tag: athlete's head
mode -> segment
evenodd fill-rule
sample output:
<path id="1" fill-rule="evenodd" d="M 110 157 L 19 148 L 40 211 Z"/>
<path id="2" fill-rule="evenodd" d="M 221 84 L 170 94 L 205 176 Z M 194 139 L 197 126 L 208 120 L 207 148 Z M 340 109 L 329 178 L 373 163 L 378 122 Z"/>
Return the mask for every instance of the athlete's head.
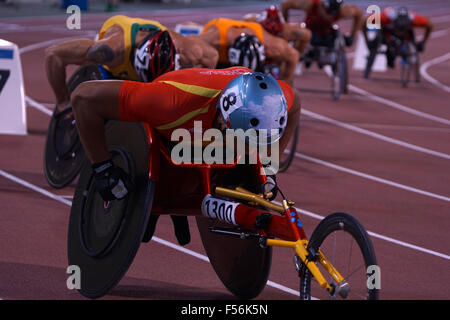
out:
<path id="1" fill-rule="evenodd" d="M 277 36 L 283 29 L 283 26 L 284 20 L 277 7 L 272 5 L 264 11 L 261 15 L 259 19 L 259 23 L 263 26 L 266 31 L 272 34 Z"/>
<path id="2" fill-rule="evenodd" d="M 323 2 L 322 2 L 325 9 L 328 14 L 336 14 L 338 13 L 343 2 L 343 0 L 323 0 Z"/>
<path id="3" fill-rule="evenodd" d="M 148 35 L 135 50 L 134 61 L 133 65 L 137 74 L 143 82 L 150 82 L 158 76 L 175 69 L 175 47 L 168 31 L 157 31 Z"/>
<path id="4" fill-rule="evenodd" d="M 233 44 L 228 51 L 228 56 L 231 66 L 242 66 L 246 67 L 255 71 L 261 71 L 263 70 L 265 58 L 264 47 L 256 36 L 243 33 L 237 38 L 236 38 Z"/>
<path id="5" fill-rule="evenodd" d="M 394 26 L 397 31 L 407 31 L 411 29 L 412 23 L 409 13 L 408 9 L 405 7 L 399 7 L 396 11 L 396 16 L 394 20 Z"/>
<path id="6" fill-rule="evenodd" d="M 267 130 L 267 144 L 272 144 L 280 139 L 285 130 L 287 122 L 287 103 L 283 92 L 277 81 L 269 74 L 265 74 L 257 72 L 243 74 L 233 79 L 223 90 L 217 106 L 220 110 L 224 121 L 229 129 L 241 129 L 245 131 L 252 129 L 256 130 L 255 135 L 249 138 L 252 143 L 265 144 L 259 139 L 257 143 L 258 130 L 263 129 Z"/>

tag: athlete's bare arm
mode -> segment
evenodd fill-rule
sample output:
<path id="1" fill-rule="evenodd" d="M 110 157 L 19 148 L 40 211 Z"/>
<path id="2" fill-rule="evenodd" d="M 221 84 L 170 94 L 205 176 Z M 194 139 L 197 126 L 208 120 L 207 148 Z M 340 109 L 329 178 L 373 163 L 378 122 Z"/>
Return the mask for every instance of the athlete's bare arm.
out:
<path id="1" fill-rule="evenodd" d="M 429 18 L 428 21 L 425 27 L 424 26 L 425 30 L 423 41 L 424 43 L 428 41 L 430 35 L 434 29 L 434 25 Z"/>
<path id="2" fill-rule="evenodd" d="M 310 30 L 301 26 L 301 24 L 295 23 L 286 23 L 283 25 L 283 29 L 279 36 L 290 42 L 291 40 L 294 44 L 294 47 L 298 50 L 301 55 L 306 49 L 311 40 L 312 34 Z"/>
<path id="3" fill-rule="evenodd" d="M 287 23 L 289 16 L 289 10 L 293 9 L 302 10 L 306 12 L 310 9 L 314 1 L 310 0 L 286 0 L 281 3 L 280 8 L 284 18 Z"/>
<path id="4" fill-rule="evenodd" d="M 298 63 L 300 57 L 300 53 L 294 48 L 285 40 L 279 37 L 274 36 L 264 30 L 264 45 L 266 57 L 272 59 L 281 63 L 280 75 L 280 79 L 285 81 L 292 86 L 292 83 L 296 67 Z"/>
<path id="5" fill-rule="evenodd" d="M 45 52 L 45 66 L 47 77 L 55 95 L 56 99 L 56 108 L 60 111 L 68 105 L 70 98 L 66 83 L 66 66 L 73 64 L 78 65 L 92 64 L 94 63 L 112 66 L 120 64 L 123 58 L 123 46 L 122 42 L 117 40 L 117 36 L 111 35 L 99 41 L 87 39 L 79 39 L 61 43 L 48 47 Z M 120 39 L 123 37 L 120 34 Z M 119 46 L 122 44 L 122 48 Z"/>
<path id="6" fill-rule="evenodd" d="M 354 39 L 357 31 L 360 30 L 361 26 L 363 23 L 363 15 L 362 10 L 357 7 L 353 5 L 343 5 L 340 9 L 340 16 L 343 18 L 353 18 L 353 23 L 351 31 L 351 35 Z"/>
<path id="7" fill-rule="evenodd" d="M 105 132 L 105 120 L 120 120 L 118 105 L 120 88 L 123 82 L 120 80 L 96 80 L 94 81 L 88 81 L 80 84 L 71 95 L 71 103 L 75 117 L 78 131 L 80 137 L 87 156 L 92 163 L 102 162 L 107 160 L 111 157 L 106 147 Z"/>
<path id="8" fill-rule="evenodd" d="M 182 67 L 186 66 L 202 68 L 209 68 L 213 69 L 216 67 L 219 57 L 217 50 L 205 41 L 198 35 L 183 36 L 170 30 L 172 38 L 174 41 L 177 52 L 180 56 L 180 64 Z"/>

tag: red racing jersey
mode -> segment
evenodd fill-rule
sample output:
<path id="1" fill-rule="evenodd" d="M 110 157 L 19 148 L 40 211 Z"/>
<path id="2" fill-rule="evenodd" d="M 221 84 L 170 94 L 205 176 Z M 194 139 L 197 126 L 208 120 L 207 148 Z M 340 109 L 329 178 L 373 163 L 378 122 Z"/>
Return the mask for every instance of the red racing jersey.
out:
<path id="1" fill-rule="evenodd" d="M 217 110 L 216 105 L 222 91 L 232 79 L 242 74 L 253 71 L 243 67 L 234 67 L 226 69 L 185 69 L 169 72 L 160 76 L 150 83 L 145 83 L 130 81 L 124 81 L 120 89 L 119 98 L 119 112 L 121 121 L 138 122 L 146 122 L 169 140 L 173 131 L 179 128 L 183 128 L 192 132 L 194 128 L 194 121 L 202 121 L 202 130 L 211 129 Z M 284 93 L 289 111 L 295 96 L 292 89 L 286 82 L 278 81 Z"/>
<path id="2" fill-rule="evenodd" d="M 397 16 L 397 12 L 394 8 L 390 7 L 388 7 L 383 10 L 380 16 L 380 23 L 382 27 L 390 27 L 390 26 L 396 18 Z M 428 18 L 425 17 L 417 14 L 413 12 L 409 12 L 409 18 L 411 19 L 412 23 L 412 27 L 425 27 L 427 26 L 429 22 Z"/>
<path id="3" fill-rule="evenodd" d="M 308 29 L 317 34 L 322 35 L 328 34 L 332 32 L 332 25 L 341 18 L 340 17 L 339 13 L 334 14 L 332 15 L 328 15 L 330 19 L 326 19 L 320 16 L 319 11 L 319 7 L 321 3 L 321 0 L 313 0 L 312 6 L 306 15 L 305 22 Z"/>

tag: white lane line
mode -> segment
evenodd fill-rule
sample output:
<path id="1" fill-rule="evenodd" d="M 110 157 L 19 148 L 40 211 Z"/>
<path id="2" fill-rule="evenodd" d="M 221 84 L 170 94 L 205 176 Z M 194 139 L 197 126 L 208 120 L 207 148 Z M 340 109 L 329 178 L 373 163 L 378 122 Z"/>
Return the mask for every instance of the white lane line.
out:
<path id="1" fill-rule="evenodd" d="M 450 125 L 450 120 L 440 117 L 423 112 L 414 109 L 403 105 L 388 99 L 378 96 L 351 84 L 348 84 L 348 89 L 367 98 L 385 105 L 414 115 L 420 117 L 437 122 L 448 125 Z M 331 69 L 328 65 L 323 69 L 327 75 L 331 77 L 332 73 Z"/>
<path id="2" fill-rule="evenodd" d="M 41 194 L 52 199 L 69 206 L 71 206 L 71 201 L 69 201 L 60 196 L 59 196 L 39 187 L 32 184 L 26 181 L 8 173 L 0 169 L 0 176 L 4 176 L 3 177 L 19 184 L 23 186 Z"/>
<path id="3" fill-rule="evenodd" d="M 53 112 L 49 109 L 27 96 L 25 96 L 25 100 L 30 106 L 35 108 L 40 111 L 50 116 L 52 116 Z"/>
<path id="4" fill-rule="evenodd" d="M 366 97 L 372 100 L 393 108 L 409 113 L 416 116 L 420 117 L 440 123 L 450 125 L 450 120 L 423 112 L 414 109 L 393 101 L 389 100 L 368 92 L 368 91 L 362 89 L 351 84 L 349 84 L 348 87 L 349 90 Z"/>
<path id="5" fill-rule="evenodd" d="M 155 236 L 153 236 L 151 240 L 156 242 L 174 249 L 187 254 L 195 257 L 203 261 L 210 263 L 210 261 L 208 257 L 191 250 L 185 248 L 167 241 Z M 267 280 L 267 285 L 285 292 L 294 295 L 299 296 L 299 294 L 298 290 L 294 290 L 290 288 L 285 286 L 269 280 L 268 282 Z M 318 298 L 313 298 L 314 301 Z"/>
<path id="6" fill-rule="evenodd" d="M 368 231 L 368 233 L 383 240 L 418 251 L 422 252 L 442 258 L 450 261 L 450 256 L 418 246 L 402 241 L 386 236 L 380 235 L 380 234 Z M 61 202 L 71 207 L 71 202 L 62 198 L 43 189 L 39 187 L 26 182 L 23 180 L 12 175 L 6 173 L 5 175 L 1 173 L 5 173 L 3 170 L 0 170 L 0 174 L 1 175 L 8 179 L 18 183 L 39 193 L 50 198 Z M 325 217 L 315 213 L 302 209 L 296 207 L 295 209 L 299 212 L 307 216 L 320 220 Z M 273 202 L 280 204 L 279 202 L 275 201 Z M 178 245 L 172 244 L 174 246 Z"/>
<path id="7" fill-rule="evenodd" d="M 434 78 L 429 75 L 427 71 L 428 68 L 432 66 L 443 62 L 449 59 L 450 59 L 450 53 L 448 53 L 441 56 L 437 57 L 422 64 L 420 68 L 420 73 L 426 80 L 434 85 L 439 88 L 449 93 L 450 93 L 450 87 L 438 81 Z"/>
<path id="8" fill-rule="evenodd" d="M 368 174 L 338 165 L 322 160 L 300 153 L 296 152 L 295 156 L 301 159 L 305 160 L 324 166 L 340 171 L 353 175 L 366 179 L 381 183 L 394 187 L 429 197 L 445 201 L 450 202 L 450 197 L 444 196 L 402 184 L 389 180 L 381 178 Z"/>
<path id="9" fill-rule="evenodd" d="M 363 134 L 386 142 L 394 144 L 416 151 L 428 154 L 442 158 L 446 159 L 450 159 L 450 155 L 412 144 L 396 139 L 392 138 L 352 125 L 321 115 L 308 110 L 303 108 L 301 111 L 301 113 L 306 115 L 340 127 Z"/>

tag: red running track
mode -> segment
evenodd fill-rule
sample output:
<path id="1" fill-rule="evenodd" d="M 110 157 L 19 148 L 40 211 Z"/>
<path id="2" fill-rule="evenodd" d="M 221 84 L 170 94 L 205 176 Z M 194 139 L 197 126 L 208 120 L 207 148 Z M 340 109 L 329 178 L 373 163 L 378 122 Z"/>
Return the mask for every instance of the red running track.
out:
<path id="1" fill-rule="evenodd" d="M 400 87 L 398 69 L 376 74 L 369 80 L 363 79 L 360 71 L 350 72 L 351 91 L 338 102 L 332 102 L 328 90 L 330 82 L 324 72 L 313 67 L 296 77 L 294 86 L 301 92 L 303 110 L 297 156 L 287 173 L 279 174 L 279 185 L 301 210 L 306 233 L 310 235 L 320 218 L 338 210 L 354 214 L 371 233 L 382 275 L 381 299 L 449 299 L 450 289 L 445 284 L 450 282 L 450 217 L 450 123 L 449 92 L 425 80 L 406 89 Z M 66 239 L 71 197 L 75 185 L 59 190 L 51 189 L 44 180 L 42 164 L 44 144 L 49 115 L 30 106 L 27 110 L 28 136 L 0 135 L 0 299 L 81 299 L 81 295 L 66 288 L 67 268 Z M 164 216 L 158 223 L 155 240 L 142 245 L 127 275 L 105 299 L 229 299 L 233 298 L 218 279 L 205 257 L 194 220 L 190 219 L 192 239 L 185 252 L 171 246 L 176 243 L 170 219 Z M 65 16 L 34 19 L 6 19 L 1 21 L 0 38 L 17 43 L 20 48 L 27 96 L 45 106 L 50 107 L 54 100 L 43 69 L 43 51 L 50 41 L 70 37 L 92 37 L 107 16 L 99 14 L 84 17 L 81 31 L 70 31 L 65 28 Z M 298 279 L 292 263 L 292 251 L 275 247 L 269 284 L 256 299 L 297 299 Z M 413 2 L 415 10 L 436 20 L 436 30 L 421 58 L 423 63 L 450 52 L 450 3 L 433 1 L 433 8 Z M 249 12 L 244 8 L 159 12 L 155 15 L 145 12 L 140 16 L 155 19 L 170 27 L 181 21 L 189 20 L 201 23 L 218 16 L 238 18 Z M 450 59 L 428 67 L 427 73 L 441 84 L 450 86 Z M 345 21 L 342 25 L 344 31 L 350 24 Z M 19 181 L 25 181 L 31 185 L 25 186 Z"/>

